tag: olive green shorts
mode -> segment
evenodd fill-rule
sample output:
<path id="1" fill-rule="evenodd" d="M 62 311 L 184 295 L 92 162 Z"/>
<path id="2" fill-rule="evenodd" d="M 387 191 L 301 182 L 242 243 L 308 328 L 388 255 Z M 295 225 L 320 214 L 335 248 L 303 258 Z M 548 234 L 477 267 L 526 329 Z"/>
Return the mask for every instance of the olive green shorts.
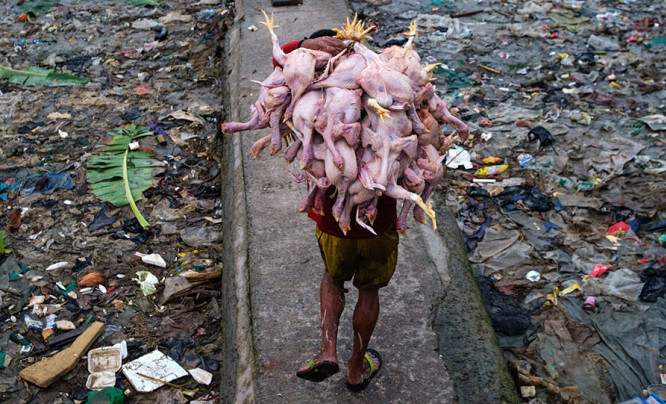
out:
<path id="1" fill-rule="evenodd" d="M 353 280 L 353 285 L 358 289 L 369 289 L 385 287 L 389 282 L 395 270 L 397 261 L 399 236 L 395 227 L 378 236 L 370 239 L 349 239 L 341 238 L 322 232 L 317 228 L 316 232 L 321 254 L 328 272 L 334 283 L 339 289 L 344 290 L 344 282 Z"/>

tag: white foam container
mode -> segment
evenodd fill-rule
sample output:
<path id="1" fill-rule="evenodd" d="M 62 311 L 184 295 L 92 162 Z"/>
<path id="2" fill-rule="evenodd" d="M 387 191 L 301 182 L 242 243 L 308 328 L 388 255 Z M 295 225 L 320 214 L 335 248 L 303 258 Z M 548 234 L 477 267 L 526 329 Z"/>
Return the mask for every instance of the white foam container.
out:
<path id="1" fill-rule="evenodd" d="M 94 349 L 88 352 L 88 369 L 91 374 L 87 380 L 86 387 L 90 390 L 100 390 L 109 387 L 113 387 L 116 382 L 116 372 L 119 371 L 122 365 L 122 349 L 118 346 L 111 346 Z"/>

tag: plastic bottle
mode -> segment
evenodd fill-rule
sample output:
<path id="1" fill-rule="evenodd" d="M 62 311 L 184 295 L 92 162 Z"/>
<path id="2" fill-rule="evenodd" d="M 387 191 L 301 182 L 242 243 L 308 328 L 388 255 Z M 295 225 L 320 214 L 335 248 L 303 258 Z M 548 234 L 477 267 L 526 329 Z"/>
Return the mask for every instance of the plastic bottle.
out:
<path id="1" fill-rule="evenodd" d="M 576 189 L 576 185 L 571 179 L 564 177 L 556 177 L 554 181 L 560 184 L 560 185 L 569 191 L 575 191 Z"/>
<path id="2" fill-rule="evenodd" d="M 579 191 L 589 191 L 593 190 L 595 186 L 594 182 L 588 181 L 582 181 L 578 184 L 577 189 Z"/>
<path id="3" fill-rule="evenodd" d="M 25 346 L 30 345 L 30 341 L 17 332 L 14 332 L 10 334 L 10 340 L 18 344 Z"/>
<path id="4" fill-rule="evenodd" d="M 124 404 L 124 398 L 123 391 L 119 389 L 112 387 L 105 387 L 107 388 L 97 391 L 88 391 L 88 404 Z"/>
<path id="5" fill-rule="evenodd" d="M 492 166 L 484 167 L 478 170 L 473 174 L 476 176 L 481 176 L 494 175 L 499 174 L 507 170 L 509 166 L 507 165 L 494 165 Z"/>

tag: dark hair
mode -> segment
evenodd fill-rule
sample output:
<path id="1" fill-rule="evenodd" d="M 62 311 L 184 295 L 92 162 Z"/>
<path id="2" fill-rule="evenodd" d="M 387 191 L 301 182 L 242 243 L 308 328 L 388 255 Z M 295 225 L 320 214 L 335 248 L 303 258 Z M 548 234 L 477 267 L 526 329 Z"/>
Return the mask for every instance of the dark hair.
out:
<path id="1" fill-rule="evenodd" d="M 323 29 L 316 31 L 307 39 L 312 39 L 322 37 L 326 37 L 326 36 L 330 37 L 334 37 L 336 36 L 336 32 L 330 29 Z"/>

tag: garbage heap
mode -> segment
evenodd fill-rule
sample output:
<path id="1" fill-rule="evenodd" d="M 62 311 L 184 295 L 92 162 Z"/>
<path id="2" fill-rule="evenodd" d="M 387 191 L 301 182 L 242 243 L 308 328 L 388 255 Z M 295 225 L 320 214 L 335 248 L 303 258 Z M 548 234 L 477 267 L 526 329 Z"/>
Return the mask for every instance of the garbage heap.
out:
<path id="1" fill-rule="evenodd" d="M 626 1 L 535 1 L 523 2 L 483 1 L 467 4 L 439 0 L 418 4 L 398 2 L 378 6 L 373 2 L 353 2 L 354 10 L 378 24 L 375 40 L 378 48 L 405 42 L 400 30 L 405 21 L 416 20 L 420 31 L 414 46 L 426 61 L 445 63 L 433 72 L 452 112 L 472 127 L 473 143 L 452 151 L 442 192 L 449 206 L 457 212 L 462 234 L 486 305 L 524 400 L 532 402 L 617 402 L 654 393 L 663 399 L 662 355 L 666 325 L 660 308 L 666 287 L 666 216 L 665 212 L 666 132 L 665 78 L 666 10 L 658 3 Z"/>
<path id="2" fill-rule="evenodd" d="M 120 402 L 126 400 L 158 402 L 216 402 L 220 390 L 219 377 L 211 378 L 219 368 L 220 330 L 221 220 L 219 166 L 208 146 L 219 125 L 215 112 L 221 110 L 221 45 L 234 14 L 220 1 L 189 2 L 145 0 L 79 2 L 30 0 L 1 2 L 0 49 L 0 336 L 0 402 Z"/>

